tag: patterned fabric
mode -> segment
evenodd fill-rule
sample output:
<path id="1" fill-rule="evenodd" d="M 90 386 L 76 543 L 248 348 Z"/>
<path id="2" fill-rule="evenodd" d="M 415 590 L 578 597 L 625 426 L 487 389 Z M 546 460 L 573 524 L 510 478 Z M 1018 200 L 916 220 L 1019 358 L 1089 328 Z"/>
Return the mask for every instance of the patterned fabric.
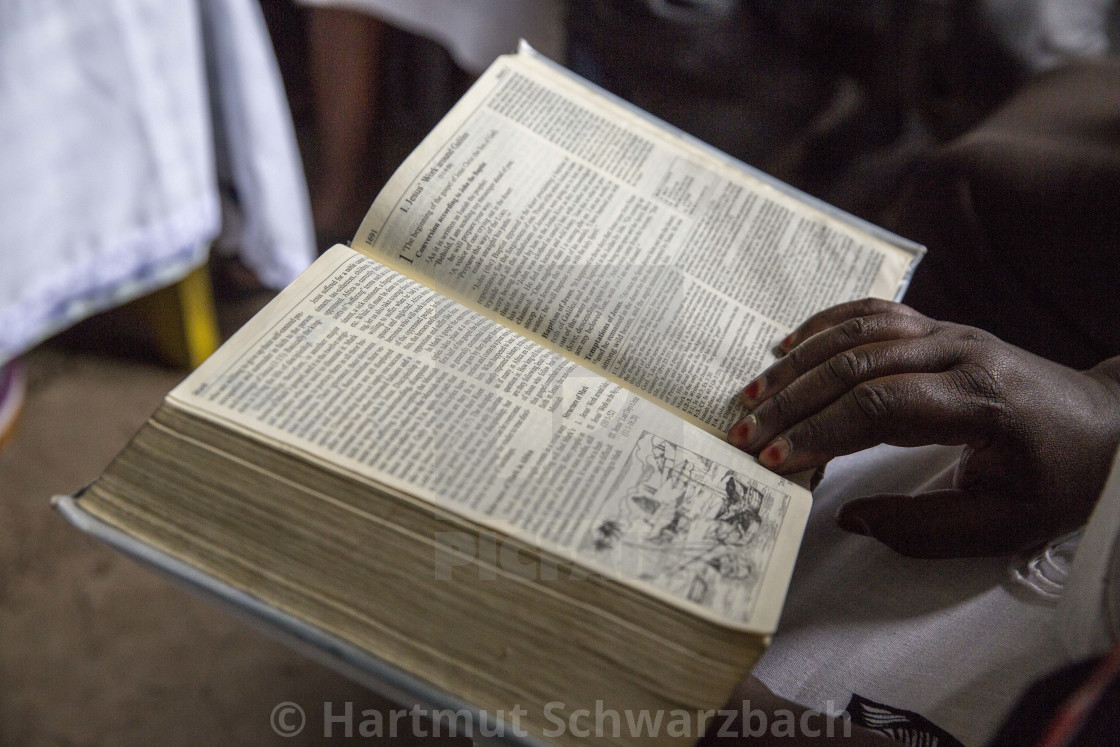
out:
<path id="1" fill-rule="evenodd" d="M 884 735 L 907 747 L 963 747 L 960 741 L 919 714 L 875 702 L 854 694 L 846 709 L 854 724 L 861 726 Z"/>

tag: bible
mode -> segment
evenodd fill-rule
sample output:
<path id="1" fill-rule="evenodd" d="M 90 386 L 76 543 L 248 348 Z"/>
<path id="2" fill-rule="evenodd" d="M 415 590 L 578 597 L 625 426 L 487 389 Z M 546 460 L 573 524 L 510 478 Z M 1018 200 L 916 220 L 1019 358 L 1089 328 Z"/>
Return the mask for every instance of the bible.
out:
<path id="1" fill-rule="evenodd" d="M 348 246 L 334 246 L 178 386 L 97 481 L 56 505 L 77 525 L 266 626 L 301 648 L 393 696 L 466 714 L 457 728 L 527 742 L 574 743 L 608 711 L 606 742 L 628 743 L 642 737 L 690 743 L 759 657 L 777 624 L 812 498 L 800 481 L 772 473 L 724 441 L 725 431 L 743 415 L 738 390 L 774 359 L 774 345 L 808 314 L 865 295 L 898 299 L 924 250 L 787 187 L 651 118 L 525 48 L 497 60 L 392 176 Z"/>

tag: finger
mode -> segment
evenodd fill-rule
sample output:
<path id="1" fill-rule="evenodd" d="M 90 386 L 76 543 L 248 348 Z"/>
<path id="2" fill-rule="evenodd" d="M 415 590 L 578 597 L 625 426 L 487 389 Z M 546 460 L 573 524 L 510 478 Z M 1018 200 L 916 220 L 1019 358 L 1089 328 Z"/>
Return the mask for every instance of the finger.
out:
<path id="1" fill-rule="evenodd" d="M 823 480 L 826 471 L 827 465 L 816 468 L 811 476 L 809 486 L 811 491 L 816 491 L 817 488 Z"/>
<path id="2" fill-rule="evenodd" d="M 937 373 L 945 371 L 957 363 L 960 357 L 959 347 L 945 337 L 927 337 L 919 340 L 882 342 L 846 350 L 824 361 L 766 399 L 729 431 L 728 441 L 737 447 L 752 453 L 761 448 L 787 429 L 819 412 L 864 382 L 895 375 Z M 801 347 L 810 345 L 815 338 Z"/>
<path id="3" fill-rule="evenodd" d="M 926 337 L 940 327 L 937 323 L 925 317 L 913 314 L 883 313 L 853 317 L 828 328 L 808 338 L 746 385 L 742 391 L 742 404 L 752 409 L 787 386 L 801 376 L 843 352 L 866 345 L 886 341 Z"/>
<path id="4" fill-rule="evenodd" d="M 904 374 L 880 378 L 862 383 L 819 412 L 792 426 L 762 449 L 759 454 L 759 463 L 784 475 L 823 465 L 834 457 L 852 453 L 883 443 L 901 446 L 915 446 L 931 444 L 981 444 L 998 413 L 999 405 L 969 389 L 968 376 L 956 368 L 938 374 Z"/>
<path id="5" fill-rule="evenodd" d="M 920 316 L 918 312 L 902 304 L 875 298 L 868 298 L 837 305 L 821 311 L 811 316 L 780 342 L 779 349 L 784 352 L 788 352 L 805 340 L 819 332 L 852 318 L 869 316 L 885 313 L 893 313 Z"/>
<path id="6" fill-rule="evenodd" d="M 938 558 L 1003 555 L 1028 549 L 1048 539 L 1040 509 L 1032 504 L 1012 501 L 1003 496 L 956 489 L 947 489 L 915 495 L 877 495 L 855 499 L 842 505 L 836 515 L 837 526 L 847 531 L 875 538 L 901 554 L 913 557 Z"/>

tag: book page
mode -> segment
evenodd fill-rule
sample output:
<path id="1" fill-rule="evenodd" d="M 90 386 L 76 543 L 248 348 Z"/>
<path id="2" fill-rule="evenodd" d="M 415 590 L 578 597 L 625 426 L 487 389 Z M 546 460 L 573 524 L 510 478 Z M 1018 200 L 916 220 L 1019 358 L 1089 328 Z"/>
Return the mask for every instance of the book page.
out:
<path id="1" fill-rule="evenodd" d="M 397 172 L 371 208 L 352 246 L 616 382 L 624 382 L 712 433 L 723 434 L 742 414 L 736 393 L 771 361 L 776 343 L 809 314 L 836 303 L 869 296 L 895 298 L 921 252 L 899 248 L 785 192 L 647 120 L 537 58 L 522 54 L 498 60 Z"/>
<path id="2" fill-rule="evenodd" d="M 807 491 L 760 467 L 753 459 L 641 397 L 400 274 L 346 248 L 336 246 L 169 395 L 171 403 L 323 465 L 454 511 L 497 531 L 511 533 L 594 572 L 631 583 L 727 625 L 767 632 L 776 624 L 811 499 Z"/>

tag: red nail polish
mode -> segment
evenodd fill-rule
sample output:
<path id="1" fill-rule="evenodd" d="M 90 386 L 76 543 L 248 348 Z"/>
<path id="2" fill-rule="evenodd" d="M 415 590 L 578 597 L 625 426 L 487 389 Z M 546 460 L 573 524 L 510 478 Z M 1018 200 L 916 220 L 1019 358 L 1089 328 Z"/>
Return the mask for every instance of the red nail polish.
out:
<path id="1" fill-rule="evenodd" d="M 728 439 L 731 444 L 741 449 L 745 449 L 749 443 L 755 431 L 757 424 L 757 420 L 755 416 L 751 415 L 735 424 L 730 430 L 728 435 Z"/>
<path id="2" fill-rule="evenodd" d="M 778 438 L 761 451 L 759 457 L 759 461 L 766 467 L 772 469 L 779 467 L 785 462 L 789 455 L 790 451 L 790 444 L 783 438 Z"/>
<path id="3" fill-rule="evenodd" d="M 787 351 L 793 347 L 794 339 L 794 335 L 791 333 L 782 340 L 779 345 L 780 348 Z"/>
<path id="4" fill-rule="evenodd" d="M 744 388 L 742 393 L 744 398 L 751 400 L 754 400 L 758 398 L 762 392 L 763 384 L 762 378 L 761 377 L 752 381 Z"/>

